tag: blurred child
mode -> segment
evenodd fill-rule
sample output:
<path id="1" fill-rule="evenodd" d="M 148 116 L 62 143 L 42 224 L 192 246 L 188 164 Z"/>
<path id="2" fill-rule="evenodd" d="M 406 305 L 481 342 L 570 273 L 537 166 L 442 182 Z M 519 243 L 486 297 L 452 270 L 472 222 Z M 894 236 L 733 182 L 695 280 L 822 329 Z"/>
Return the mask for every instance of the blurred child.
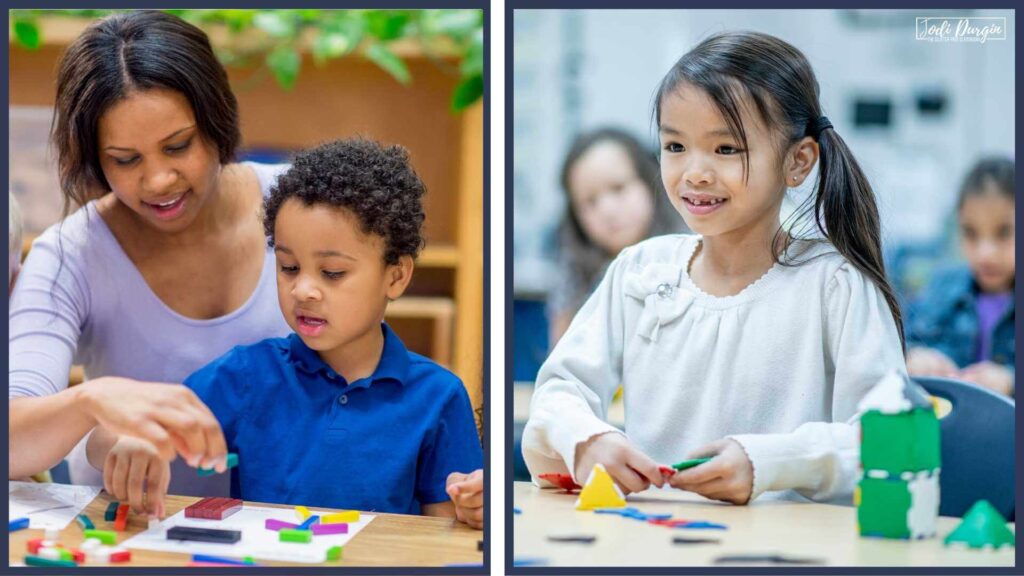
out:
<path id="1" fill-rule="evenodd" d="M 580 134 L 574 141 L 564 160 L 561 173 L 561 184 L 567 200 L 567 207 L 559 230 L 561 275 L 557 287 L 551 291 L 548 301 L 551 344 L 557 342 L 582 304 L 594 289 L 609 262 L 624 248 L 652 236 L 686 230 L 684 223 L 676 217 L 667 198 L 662 192 L 656 157 L 635 138 L 626 132 L 615 128 L 602 128 Z"/>
<path id="2" fill-rule="evenodd" d="M 920 301 L 912 308 L 908 325 L 908 370 L 912 375 L 951 377 L 975 383 L 1002 394 L 1012 395 L 1015 381 L 1014 287 L 1015 265 L 1015 169 L 1013 160 L 1006 158 L 989 158 L 978 162 L 967 175 L 961 187 L 957 207 L 961 249 L 967 264 L 940 272 L 927 287 Z"/>
<path id="3" fill-rule="evenodd" d="M 482 453 L 468 396 L 458 377 L 427 358 L 409 351 L 383 320 L 387 304 L 401 296 L 411 280 L 414 261 L 422 245 L 422 182 L 412 169 L 405 149 L 357 139 L 329 143 L 299 154 L 290 169 L 281 175 L 264 204 L 265 230 L 277 259 L 278 304 L 294 334 L 235 348 L 188 378 L 185 383 L 209 406 L 221 424 L 229 450 L 239 454 L 239 466 L 232 470 L 232 497 L 253 501 L 453 517 L 464 515 L 447 491 L 452 472 L 469 472 L 482 467 Z M 116 445 L 107 456 L 104 481 L 109 491 L 141 499 L 142 477 L 159 491 L 162 483 L 146 477 L 147 458 L 134 449 L 120 454 Z M 148 465 L 162 466 L 153 455 Z"/>
<path id="4" fill-rule="evenodd" d="M 763 33 L 720 33 L 700 43 L 673 66 L 657 89 L 654 111 L 661 142 L 661 175 L 670 203 L 697 235 L 671 235 L 651 239 L 621 251 L 540 370 L 523 439 L 524 458 L 532 474 L 568 471 L 581 484 L 599 463 L 627 493 L 665 484 L 727 502 L 746 503 L 768 491 L 826 501 L 849 502 L 858 476 L 857 403 L 883 375 L 893 370 L 905 375 L 899 307 L 882 265 L 879 220 L 873 191 L 849 149 L 822 112 L 816 78 L 804 54 L 786 42 Z M 803 213 L 825 238 L 799 238 L 782 226 L 779 213 L 787 188 L 799 186 L 818 164 L 816 202 Z M 618 383 L 624 382 L 626 435 L 603 420 Z M 701 456 L 713 457 L 708 463 L 664 477 L 658 465 Z"/>
<path id="5" fill-rule="evenodd" d="M 9 192 L 9 296 L 13 291 L 14 285 L 21 266 L 22 246 L 22 220 L 20 210 L 13 194 Z"/>

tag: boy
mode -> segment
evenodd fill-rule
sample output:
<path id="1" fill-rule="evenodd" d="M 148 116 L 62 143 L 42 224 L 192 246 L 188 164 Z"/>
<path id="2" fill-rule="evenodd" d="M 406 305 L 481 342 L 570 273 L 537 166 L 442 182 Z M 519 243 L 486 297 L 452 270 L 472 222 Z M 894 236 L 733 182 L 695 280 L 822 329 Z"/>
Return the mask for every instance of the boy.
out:
<path id="1" fill-rule="evenodd" d="M 239 466 L 232 470 L 232 496 L 254 501 L 396 513 L 456 517 L 456 497 L 446 492 L 446 481 L 453 472 L 469 472 L 482 466 L 482 454 L 467 393 L 456 376 L 428 359 L 408 351 L 383 320 L 387 303 L 401 296 L 412 277 L 413 261 L 422 245 L 422 183 L 411 167 L 405 149 L 357 139 L 329 143 L 300 154 L 288 171 L 281 175 L 264 204 L 264 227 L 277 259 L 278 304 L 294 334 L 235 348 L 188 378 L 186 382 L 216 415 L 230 451 L 239 453 Z M 130 466 L 106 464 L 105 477 L 136 466 L 134 459 Z M 124 484 L 127 471 L 110 483 Z"/>

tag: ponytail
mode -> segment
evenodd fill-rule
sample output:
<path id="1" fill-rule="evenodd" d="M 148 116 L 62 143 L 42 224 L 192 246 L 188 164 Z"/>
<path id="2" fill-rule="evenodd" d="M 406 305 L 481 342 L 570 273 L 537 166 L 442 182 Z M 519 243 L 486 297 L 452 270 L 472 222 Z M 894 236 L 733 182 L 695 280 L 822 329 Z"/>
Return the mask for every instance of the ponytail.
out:
<path id="1" fill-rule="evenodd" d="M 815 222 L 819 230 L 839 252 L 861 272 L 870 278 L 883 294 L 894 319 L 904 351 L 906 346 L 901 310 L 894 290 L 886 277 L 881 245 L 880 219 L 872 187 L 853 155 L 841 137 L 832 129 L 824 129 L 817 137 L 820 150 L 819 173 L 814 208 Z"/>

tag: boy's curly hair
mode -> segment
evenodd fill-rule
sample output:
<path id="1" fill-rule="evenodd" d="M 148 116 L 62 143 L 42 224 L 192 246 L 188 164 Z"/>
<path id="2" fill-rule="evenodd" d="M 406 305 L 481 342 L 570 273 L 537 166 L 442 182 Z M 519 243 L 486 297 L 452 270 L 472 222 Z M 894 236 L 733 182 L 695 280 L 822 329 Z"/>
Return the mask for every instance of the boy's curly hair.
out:
<path id="1" fill-rule="evenodd" d="M 264 228 L 270 247 L 274 246 L 274 225 L 281 205 L 290 198 L 300 199 L 306 206 L 323 204 L 347 209 L 359 219 L 364 233 L 381 236 L 385 241 L 384 260 L 386 264 L 397 264 L 401 256 L 409 255 L 415 258 L 424 243 L 421 232 L 424 215 L 421 200 L 426 188 L 411 166 L 407 149 L 397 145 L 384 145 L 365 138 L 353 138 L 326 143 L 298 154 L 289 170 L 280 176 L 264 203 Z"/>

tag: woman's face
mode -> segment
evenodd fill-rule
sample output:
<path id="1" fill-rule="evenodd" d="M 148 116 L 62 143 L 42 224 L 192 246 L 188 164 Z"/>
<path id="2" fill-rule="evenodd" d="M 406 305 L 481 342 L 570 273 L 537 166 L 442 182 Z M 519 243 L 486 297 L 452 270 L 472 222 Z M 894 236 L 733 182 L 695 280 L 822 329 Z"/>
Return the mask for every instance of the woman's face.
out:
<path id="1" fill-rule="evenodd" d="M 707 237 L 730 235 L 743 237 L 755 230 L 757 235 L 776 229 L 786 186 L 776 147 L 767 126 L 745 100 L 741 103 L 740 113 L 747 139 L 748 150 L 741 150 L 741 144 L 731 136 L 726 122 L 709 96 L 697 87 L 684 83 L 663 98 L 660 112 L 661 174 L 669 199 L 691 230 Z M 744 158 L 749 159 L 749 175 L 744 179 Z"/>
<path id="2" fill-rule="evenodd" d="M 593 145 L 576 160 L 569 173 L 569 193 L 572 207 L 581 226 L 588 239 L 611 255 L 615 255 L 624 248 L 642 240 L 647 236 L 653 217 L 654 205 L 653 194 L 638 175 L 627 151 L 620 145 L 612 141 L 603 141 Z"/>
<path id="3" fill-rule="evenodd" d="M 959 211 L 959 223 L 961 235 L 961 248 L 975 279 L 982 291 L 992 293 L 1009 291 L 1013 284 L 1015 269 L 1015 202 L 990 184 L 986 184 L 990 189 L 966 197 Z"/>
<path id="4" fill-rule="evenodd" d="M 216 147 L 201 136 L 190 104 L 180 92 L 164 89 L 151 89 L 143 91 L 134 91 L 111 107 L 99 120 L 98 132 L 100 165 L 113 192 L 120 201 L 146 223 L 164 232 L 173 233 L 186 229 L 214 194 L 220 169 L 219 157 Z"/>

